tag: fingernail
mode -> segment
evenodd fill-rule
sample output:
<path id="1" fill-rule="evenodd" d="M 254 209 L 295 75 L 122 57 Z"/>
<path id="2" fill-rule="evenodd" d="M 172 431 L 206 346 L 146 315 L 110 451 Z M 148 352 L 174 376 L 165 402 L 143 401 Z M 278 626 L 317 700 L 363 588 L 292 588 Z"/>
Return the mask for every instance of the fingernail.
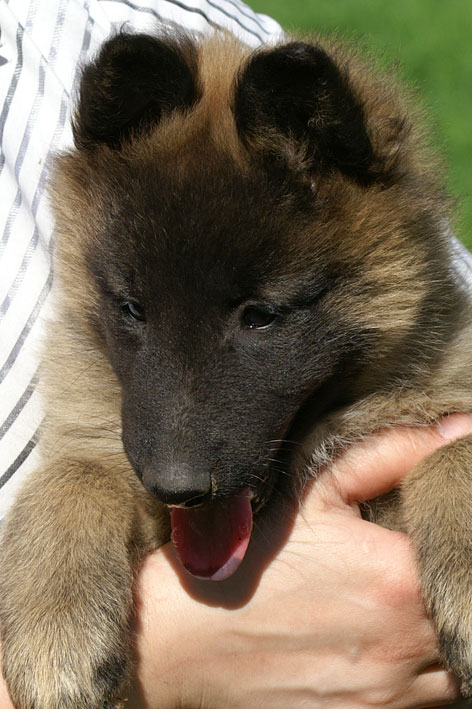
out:
<path id="1" fill-rule="evenodd" d="M 438 422 L 437 427 L 441 436 L 447 440 L 454 440 L 470 433 L 472 429 L 472 421 L 469 415 L 463 414 L 453 414 L 444 417 Z"/>

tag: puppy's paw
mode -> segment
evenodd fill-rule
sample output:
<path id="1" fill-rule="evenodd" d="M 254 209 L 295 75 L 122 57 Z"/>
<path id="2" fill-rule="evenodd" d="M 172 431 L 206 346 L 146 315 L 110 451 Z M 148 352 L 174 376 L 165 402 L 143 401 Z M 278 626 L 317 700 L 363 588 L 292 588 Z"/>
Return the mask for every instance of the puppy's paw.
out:
<path id="1" fill-rule="evenodd" d="M 132 600 L 131 577 L 125 566 L 120 575 L 116 558 L 113 577 L 102 564 L 83 566 L 81 575 L 76 568 L 54 574 L 54 570 L 41 578 L 36 574 L 29 576 L 0 575 L 0 623 L 4 674 L 13 701 L 18 709 L 102 709 L 104 702 L 120 695 L 129 678 L 132 665 L 131 636 Z"/>
<path id="2" fill-rule="evenodd" d="M 418 560 L 421 584 L 426 607 L 437 628 L 441 655 L 445 665 L 458 677 L 464 697 L 472 698 L 472 580 L 470 551 L 472 547 L 472 503 L 470 493 L 472 478 L 472 434 L 442 447 L 426 458 L 405 480 L 402 487 L 402 509 L 405 528 L 413 542 Z"/>
<path id="3" fill-rule="evenodd" d="M 103 709 L 103 703 L 121 695 L 129 680 L 132 664 L 132 633 L 134 562 L 129 550 L 138 546 L 131 537 L 135 509 L 131 497 L 125 506 L 127 490 L 116 476 L 79 462 L 58 461 L 57 467 L 36 471 L 28 481 L 5 523 L 0 543 L 0 628 L 4 673 L 11 696 L 18 709 Z"/>
<path id="4" fill-rule="evenodd" d="M 113 707 L 117 705 L 112 700 L 121 695 L 130 672 L 130 657 L 124 646 L 121 650 L 116 647 L 116 638 L 109 637 L 110 652 L 104 651 L 105 637 L 101 637 L 98 643 L 94 637 L 85 638 L 82 634 L 74 639 L 70 636 L 70 628 L 60 628 L 57 624 L 52 632 L 31 634 L 27 637 L 9 637 L 7 633 L 2 641 L 4 674 L 13 701 L 18 709 L 102 709 L 106 701 Z"/>

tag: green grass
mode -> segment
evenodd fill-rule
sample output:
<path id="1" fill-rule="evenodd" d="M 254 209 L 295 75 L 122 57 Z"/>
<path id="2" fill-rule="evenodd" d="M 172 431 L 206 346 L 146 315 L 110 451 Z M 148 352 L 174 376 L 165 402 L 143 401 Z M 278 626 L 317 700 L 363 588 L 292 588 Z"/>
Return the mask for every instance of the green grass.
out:
<path id="1" fill-rule="evenodd" d="M 348 0 L 254 0 L 251 4 L 256 11 L 265 13 L 277 19 L 286 30 L 338 32 L 349 37 L 359 37 L 362 44 L 372 48 L 380 55 L 400 65 L 400 72 L 409 82 L 418 87 L 430 114 L 437 144 L 448 165 L 448 186 L 458 200 L 457 218 L 454 227 L 458 236 L 472 249 L 472 0 Z"/>

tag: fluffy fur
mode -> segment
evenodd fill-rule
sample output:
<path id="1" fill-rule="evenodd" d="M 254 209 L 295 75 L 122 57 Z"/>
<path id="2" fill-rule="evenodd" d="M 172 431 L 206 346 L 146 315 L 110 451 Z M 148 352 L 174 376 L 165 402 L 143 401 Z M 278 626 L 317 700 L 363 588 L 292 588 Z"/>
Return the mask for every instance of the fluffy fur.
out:
<path id="1" fill-rule="evenodd" d="M 57 223 L 56 271 L 57 317 L 50 327 L 42 370 L 48 414 L 41 441 L 44 466 L 29 478 L 9 516 L 1 543 L 0 614 L 4 671 L 14 700 L 20 709 L 92 709 L 122 692 L 131 671 L 132 577 L 142 557 L 169 537 L 167 505 L 217 502 L 251 485 L 261 514 L 274 494 L 289 494 L 279 467 L 289 472 L 295 492 L 347 445 L 388 425 L 428 424 L 447 412 L 472 411 L 469 300 L 454 272 L 446 230 L 450 209 L 440 184 L 440 169 L 424 144 L 415 110 L 390 77 L 379 77 L 354 50 L 324 40 L 292 41 L 253 52 L 226 34 L 204 39 L 165 33 L 155 37 L 121 34 L 108 41 L 83 75 L 74 125 L 75 149 L 58 158 L 52 194 Z M 393 524 L 410 532 L 418 553 L 423 592 L 438 629 L 444 662 L 460 677 L 464 693 L 472 696 L 472 577 L 470 573 L 472 437 L 466 437 L 433 454 L 407 479 Z M 297 441 L 297 456 L 286 441 Z"/>

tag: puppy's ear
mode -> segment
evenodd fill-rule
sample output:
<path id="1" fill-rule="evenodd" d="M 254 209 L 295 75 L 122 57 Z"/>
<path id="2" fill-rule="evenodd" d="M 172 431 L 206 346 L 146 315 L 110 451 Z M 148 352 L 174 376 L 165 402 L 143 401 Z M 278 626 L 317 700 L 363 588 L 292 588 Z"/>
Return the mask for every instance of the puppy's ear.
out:
<path id="1" fill-rule="evenodd" d="M 123 142 L 149 129 L 159 121 L 161 117 L 177 108 L 188 108 L 198 100 L 200 93 L 198 78 L 198 59 L 196 47 L 190 38 L 183 35 L 170 38 L 166 35 L 155 37 L 143 34 L 132 34 L 120 33 L 104 43 L 95 61 L 86 67 L 83 73 L 80 88 L 78 105 L 73 125 L 74 139 L 77 147 L 89 149 L 98 144 L 105 144 L 112 148 L 118 148 Z"/>
<path id="2" fill-rule="evenodd" d="M 264 146 L 270 153 L 270 144 L 277 146 L 277 136 L 293 141 L 300 146 L 304 162 L 310 170 L 318 172 L 336 168 L 348 176 L 362 183 L 371 181 L 374 159 L 372 147 L 366 130 L 362 106 L 353 94 L 346 78 L 323 49 L 303 42 L 292 42 L 275 48 L 256 52 L 242 69 L 235 85 L 234 114 L 238 130 L 243 143 Z"/>

